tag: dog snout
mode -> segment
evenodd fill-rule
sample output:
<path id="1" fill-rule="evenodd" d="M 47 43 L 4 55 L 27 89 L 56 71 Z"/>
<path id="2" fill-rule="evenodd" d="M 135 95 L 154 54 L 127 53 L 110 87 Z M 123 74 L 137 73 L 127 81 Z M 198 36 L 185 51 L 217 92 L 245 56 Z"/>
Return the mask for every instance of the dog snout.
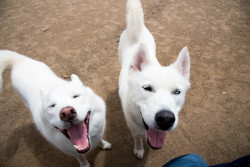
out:
<path id="1" fill-rule="evenodd" d="M 76 112 L 74 108 L 70 106 L 62 108 L 59 114 L 61 119 L 61 120 L 66 121 L 72 121 L 76 116 Z"/>
<path id="2" fill-rule="evenodd" d="M 160 128 L 162 130 L 169 130 L 167 129 L 171 128 L 175 121 L 175 116 L 171 111 L 167 110 L 162 110 L 158 112 L 155 116 L 155 120 L 157 124 Z"/>

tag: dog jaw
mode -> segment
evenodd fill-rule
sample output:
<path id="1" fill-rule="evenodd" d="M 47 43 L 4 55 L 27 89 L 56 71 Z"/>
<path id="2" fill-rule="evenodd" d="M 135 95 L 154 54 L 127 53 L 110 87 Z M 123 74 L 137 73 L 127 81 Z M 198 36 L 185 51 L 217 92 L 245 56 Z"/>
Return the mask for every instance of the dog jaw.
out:
<path id="1" fill-rule="evenodd" d="M 149 146 L 153 149 L 159 149 L 163 147 L 164 141 L 166 134 L 166 132 L 157 130 L 150 127 L 146 124 L 141 113 L 141 110 L 140 112 L 142 119 L 143 125 L 146 131 L 147 137 L 147 142 Z"/>
<path id="2" fill-rule="evenodd" d="M 67 128 L 65 129 L 61 129 L 57 127 L 54 127 L 64 134 L 66 138 L 67 138 L 71 141 L 73 145 L 79 153 L 85 153 L 89 151 L 91 144 L 90 146 L 89 133 L 89 124 L 90 116 L 91 112 L 89 111 L 84 121 L 79 122 L 81 123 L 71 125 Z"/>

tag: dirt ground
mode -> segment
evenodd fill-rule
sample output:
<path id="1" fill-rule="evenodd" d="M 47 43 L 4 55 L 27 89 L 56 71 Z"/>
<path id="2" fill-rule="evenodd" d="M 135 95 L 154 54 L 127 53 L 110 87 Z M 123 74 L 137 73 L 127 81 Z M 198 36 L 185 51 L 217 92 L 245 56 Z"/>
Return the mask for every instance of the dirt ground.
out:
<path id="1" fill-rule="evenodd" d="M 104 136 L 113 146 L 112 150 L 104 151 L 98 148 L 88 154 L 87 158 L 92 166 L 119 167 L 137 166 L 142 167 L 161 166 L 174 157 L 189 153 L 196 153 L 202 156 L 209 165 L 230 161 L 250 153 L 250 45 L 250 0 L 244 0 L 188 0 L 142 0 L 145 17 L 145 24 L 154 36 L 157 47 L 157 56 L 161 65 L 168 65 L 174 61 L 182 47 L 188 46 L 191 58 L 191 88 L 187 95 L 183 110 L 180 114 L 179 124 L 175 130 L 167 134 L 164 148 L 155 151 L 148 148 L 145 143 L 145 155 L 143 160 L 137 160 L 132 154 L 133 144 L 132 136 L 126 125 L 118 94 L 118 80 L 120 69 L 117 52 L 119 36 L 125 27 L 125 12 L 126 0 L 69 0 L 65 1 L 59 0 L 0 0 L 0 49 L 7 49 L 15 51 L 44 62 L 58 75 L 67 79 L 72 73 L 77 74 L 85 84 L 89 86 L 106 101 L 107 109 L 107 122 Z M 40 167 L 55 166 L 68 167 L 78 166 L 77 160 L 64 154 L 46 142 L 36 129 L 29 112 L 20 98 L 15 92 L 10 83 L 10 72 L 6 71 L 3 75 L 4 84 L 0 99 L 0 166 L 10 167 L 15 166 L 35 166 Z"/>

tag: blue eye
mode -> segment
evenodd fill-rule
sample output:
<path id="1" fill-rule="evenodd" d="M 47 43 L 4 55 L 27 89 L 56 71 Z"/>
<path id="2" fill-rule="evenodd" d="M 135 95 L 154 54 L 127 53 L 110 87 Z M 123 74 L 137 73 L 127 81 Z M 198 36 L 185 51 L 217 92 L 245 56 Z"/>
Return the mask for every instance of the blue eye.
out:
<path id="1" fill-rule="evenodd" d="M 177 89 L 173 91 L 172 94 L 177 95 L 178 95 L 182 92 L 178 89 Z"/>

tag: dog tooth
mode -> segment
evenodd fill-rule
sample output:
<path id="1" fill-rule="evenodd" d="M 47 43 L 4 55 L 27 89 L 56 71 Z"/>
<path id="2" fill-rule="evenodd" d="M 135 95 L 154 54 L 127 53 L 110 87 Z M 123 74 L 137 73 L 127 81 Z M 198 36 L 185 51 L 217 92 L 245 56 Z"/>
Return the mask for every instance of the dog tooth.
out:
<path id="1" fill-rule="evenodd" d="M 78 146 L 74 145 L 75 148 L 78 149 Z"/>

